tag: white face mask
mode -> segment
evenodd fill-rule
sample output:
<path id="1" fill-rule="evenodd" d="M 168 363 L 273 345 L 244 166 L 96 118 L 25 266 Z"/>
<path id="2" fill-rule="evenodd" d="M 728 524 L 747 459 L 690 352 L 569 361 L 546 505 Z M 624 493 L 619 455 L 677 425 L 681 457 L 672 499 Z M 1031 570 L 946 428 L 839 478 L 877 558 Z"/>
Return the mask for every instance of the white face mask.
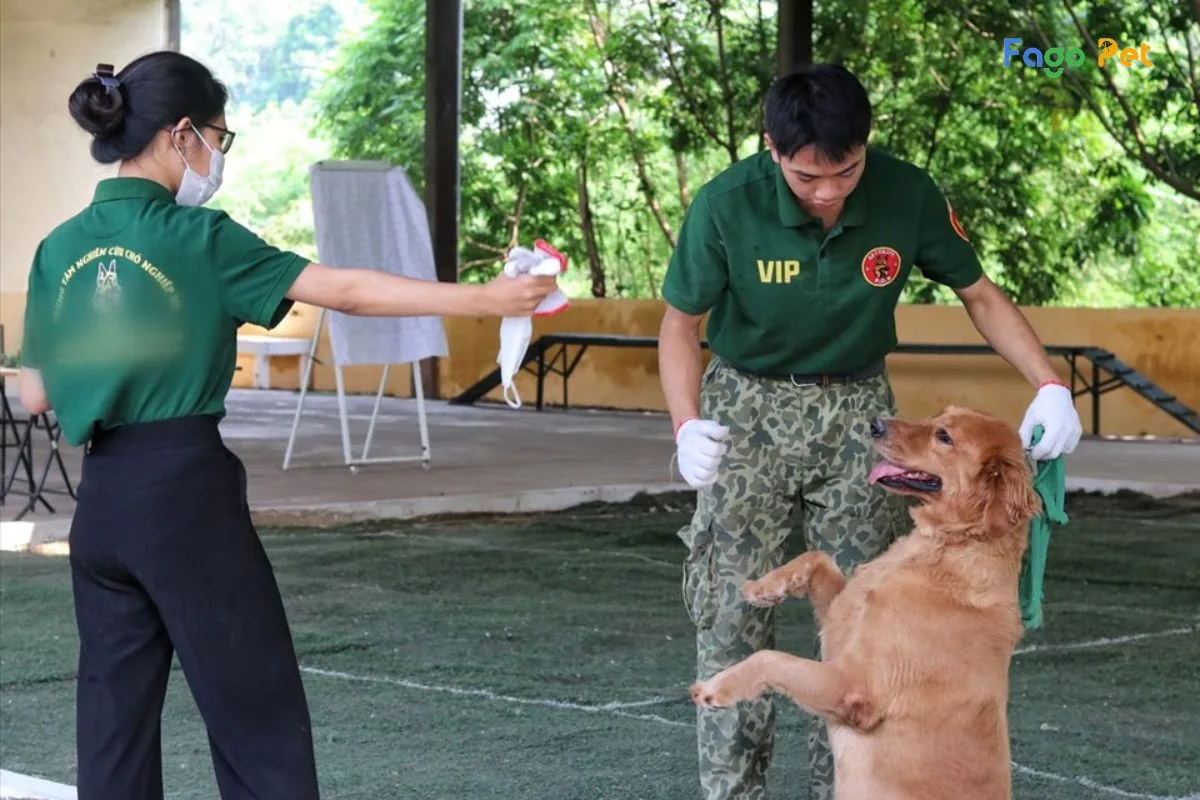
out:
<path id="1" fill-rule="evenodd" d="M 506 317 L 502 319 L 500 330 L 500 348 L 497 361 L 500 366 L 504 397 L 507 404 L 514 408 L 519 408 L 522 404 L 514 382 L 516 374 L 520 368 L 532 336 L 533 322 L 532 317 L 525 317 Z"/>
<path id="2" fill-rule="evenodd" d="M 531 316 L 502 318 L 500 330 L 500 349 L 496 360 L 500 366 L 505 402 L 515 409 L 521 406 L 520 396 L 515 386 L 515 378 L 521 367 L 532 336 L 533 320 Z M 504 272 L 510 277 L 527 274 L 542 276 L 558 276 L 566 267 L 566 259 L 547 243 L 537 240 L 534 251 L 523 247 L 513 247 L 504 266 Z M 566 309 L 569 303 L 565 294 L 559 289 L 555 289 L 542 300 L 534 311 L 534 316 L 550 316 Z"/>
<path id="3" fill-rule="evenodd" d="M 224 162 L 224 154 L 210 146 L 193 124 L 192 128 L 210 153 L 210 163 L 207 177 L 202 177 L 191 168 L 183 154 L 176 145 L 176 151 L 184 162 L 185 169 L 182 181 L 175 200 L 179 205 L 190 206 L 200 206 L 207 202 L 221 186 Z"/>

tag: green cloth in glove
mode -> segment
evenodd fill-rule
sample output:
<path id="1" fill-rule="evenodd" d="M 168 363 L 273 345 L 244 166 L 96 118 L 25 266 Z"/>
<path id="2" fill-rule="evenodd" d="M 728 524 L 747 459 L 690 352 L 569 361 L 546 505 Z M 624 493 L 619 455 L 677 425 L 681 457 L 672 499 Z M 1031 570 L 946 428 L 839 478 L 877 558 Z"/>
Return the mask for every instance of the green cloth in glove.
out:
<path id="1" fill-rule="evenodd" d="M 1019 579 L 1019 600 L 1022 622 L 1026 629 L 1040 628 L 1043 623 L 1042 605 L 1044 577 L 1051 532 L 1051 524 L 1065 524 L 1069 521 L 1065 509 L 1065 467 L 1061 455 L 1052 460 L 1038 462 L 1033 481 L 1035 490 L 1042 502 L 1043 512 L 1031 520 L 1029 544 L 1025 554 Z M 1043 433 L 1043 426 L 1036 426 L 1033 431 L 1031 444 L 1037 444 Z"/>

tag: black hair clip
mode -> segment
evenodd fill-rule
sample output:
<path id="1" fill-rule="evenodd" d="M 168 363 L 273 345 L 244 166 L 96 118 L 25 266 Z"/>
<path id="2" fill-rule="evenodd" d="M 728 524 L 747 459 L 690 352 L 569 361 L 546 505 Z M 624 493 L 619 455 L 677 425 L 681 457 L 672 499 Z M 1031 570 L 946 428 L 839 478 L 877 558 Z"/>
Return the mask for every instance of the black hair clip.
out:
<path id="1" fill-rule="evenodd" d="M 98 64 L 93 76 L 99 80 L 105 88 L 110 92 L 120 87 L 120 81 L 115 77 L 112 64 Z"/>

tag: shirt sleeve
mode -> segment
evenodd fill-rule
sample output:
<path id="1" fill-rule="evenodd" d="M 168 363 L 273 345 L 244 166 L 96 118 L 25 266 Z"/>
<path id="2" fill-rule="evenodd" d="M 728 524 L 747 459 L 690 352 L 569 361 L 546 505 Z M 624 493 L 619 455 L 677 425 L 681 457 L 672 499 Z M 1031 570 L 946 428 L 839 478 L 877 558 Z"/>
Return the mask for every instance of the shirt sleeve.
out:
<path id="1" fill-rule="evenodd" d="M 914 264 L 925 276 L 952 289 L 966 288 L 980 279 L 984 273 L 976 252 L 952 207 L 932 179 L 927 177 L 922 205 L 918 249 Z"/>
<path id="2" fill-rule="evenodd" d="M 272 246 L 223 212 L 216 212 L 210 239 L 211 254 L 218 274 L 224 304 L 229 314 L 239 321 L 251 323 L 269 329 L 279 324 L 292 308 L 293 303 L 284 296 L 311 259 Z"/>
<path id="3" fill-rule="evenodd" d="M 706 193 L 700 192 L 688 209 L 664 279 L 662 293 L 665 301 L 686 314 L 701 315 L 711 309 L 727 286 L 728 266 L 725 248 L 710 209 Z"/>
<path id="4" fill-rule="evenodd" d="M 40 266 L 40 258 L 44 245 L 44 241 L 38 248 L 31 266 L 27 287 L 20 355 L 20 366 L 42 370 L 47 332 L 44 325 L 52 314 L 52 308 L 46 304 L 46 293 L 45 280 Z"/>

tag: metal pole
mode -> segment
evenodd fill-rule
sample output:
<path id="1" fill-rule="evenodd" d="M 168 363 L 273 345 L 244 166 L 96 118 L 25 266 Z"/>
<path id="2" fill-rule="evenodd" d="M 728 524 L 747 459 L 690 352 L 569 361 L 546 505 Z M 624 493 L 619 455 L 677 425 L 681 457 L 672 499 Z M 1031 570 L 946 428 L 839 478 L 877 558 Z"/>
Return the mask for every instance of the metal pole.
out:
<path id="1" fill-rule="evenodd" d="M 318 315 L 304 367 L 300 388 L 300 392 L 291 430 L 282 465 L 284 471 L 288 470 L 292 456 L 305 397 L 311 384 L 311 377 L 322 328 L 325 319 L 326 309 L 322 308 Z"/>
<path id="2" fill-rule="evenodd" d="M 460 194 L 459 152 L 462 61 L 463 6 L 461 0 L 426 0 L 426 72 L 424 192 L 436 272 L 439 281 L 457 283 Z M 440 397 L 437 359 L 427 359 L 420 364 L 425 389 L 430 397 Z"/>
<path id="3" fill-rule="evenodd" d="M 438 280 L 457 283 L 458 275 L 459 175 L 459 141 L 463 7 L 461 0 L 426 0 L 426 96 L 425 119 L 425 197 Z"/>
<path id="4" fill-rule="evenodd" d="M 544 404 L 544 388 L 546 372 L 545 353 L 545 348 L 544 343 L 539 343 L 537 354 L 537 400 L 536 407 L 538 411 L 542 411 Z"/>
<path id="5" fill-rule="evenodd" d="M 810 65 L 813 59 L 813 0 L 779 0 L 777 16 L 777 70 L 780 75 L 786 74 L 800 67 Z"/>
<path id="6" fill-rule="evenodd" d="M 383 394 L 385 390 L 390 370 L 390 364 L 384 364 L 382 369 L 381 376 L 365 441 L 361 459 L 365 462 L 369 456 L 369 448 L 372 441 Z"/>

